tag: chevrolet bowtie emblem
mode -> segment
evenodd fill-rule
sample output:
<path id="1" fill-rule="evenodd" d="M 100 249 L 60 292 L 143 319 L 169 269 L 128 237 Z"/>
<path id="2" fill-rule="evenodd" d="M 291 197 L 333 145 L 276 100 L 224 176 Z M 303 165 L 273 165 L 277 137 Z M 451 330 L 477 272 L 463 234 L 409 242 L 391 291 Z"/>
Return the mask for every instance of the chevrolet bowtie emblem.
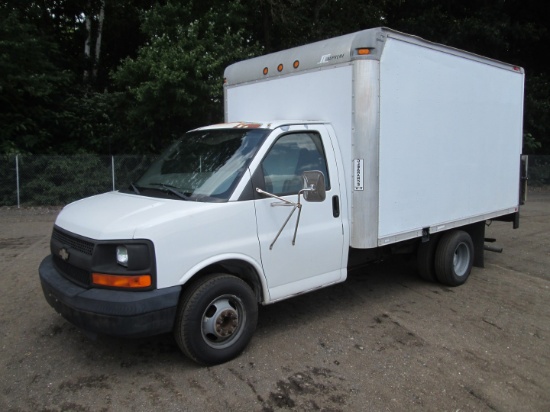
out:
<path id="1" fill-rule="evenodd" d="M 69 257 L 69 255 L 68 251 L 64 248 L 63 248 L 59 250 L 58 254 L 60 258 L 64 261 L 67 261 Z"/>

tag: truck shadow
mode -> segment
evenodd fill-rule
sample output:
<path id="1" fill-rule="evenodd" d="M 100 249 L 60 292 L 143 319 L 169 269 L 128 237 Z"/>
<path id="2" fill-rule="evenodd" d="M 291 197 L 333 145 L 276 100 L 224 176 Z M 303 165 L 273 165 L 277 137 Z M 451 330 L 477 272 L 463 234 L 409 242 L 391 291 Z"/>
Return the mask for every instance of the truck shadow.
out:
<path id="1" fill-rule="evenodd" d="M 260 307 L 258 330 L 266 329 L 273 333 L 295 327 L 299 327 L 305 323 L 313 323 L 331 316 L 336 322 L 339 316 L 348 313 L 352 308 L 359 307 L 367 314 L 371 305 L 383 303 L 388 295 L 411 294 L 411 289 L 426 286 L 443 288 L 443 286 L 426 282 L 420 279 L 417 274 L 415 260 L 408 256 L 393 256 L 392 259 L 351 270 L 345 282 L 302 295 L 267 306 Z"/>

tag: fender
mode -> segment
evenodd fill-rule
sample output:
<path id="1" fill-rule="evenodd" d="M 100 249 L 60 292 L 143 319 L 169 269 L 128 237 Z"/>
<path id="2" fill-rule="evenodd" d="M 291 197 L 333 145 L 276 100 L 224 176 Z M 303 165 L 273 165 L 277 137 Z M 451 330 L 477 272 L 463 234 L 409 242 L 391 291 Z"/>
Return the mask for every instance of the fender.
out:
<path id="1" fill-rule="evenodd" d="M 206 268 L 224 261 L 231 260 L 243 261 L 251 265 L 257 273 L 257 277 L 261 286 L 262 292 L 262 304 L 267 304 L 271 303 L 271 299 L 265 275 L 261 264 L 256 260 L 248 255 L 237 253 L 227 253 L 210 257 L 196 264 L 192 267 L 178 280 L 178 284 L 183 285 L 192 279 L 197 273 Z"/>

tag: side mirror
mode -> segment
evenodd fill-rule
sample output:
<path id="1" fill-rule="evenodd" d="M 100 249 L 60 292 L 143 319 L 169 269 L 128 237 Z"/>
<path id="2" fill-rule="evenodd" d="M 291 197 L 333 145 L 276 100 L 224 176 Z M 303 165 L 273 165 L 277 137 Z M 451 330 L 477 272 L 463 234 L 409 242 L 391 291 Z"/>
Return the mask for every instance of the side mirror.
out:
<path id="1" fill-rule="evenodd" d="M 305 171 L 302 176 L 304 181 L 304 187 L 301 191 L 303 194 L 305 200 L 309 202 L 321 202 L 325 200 L 326 196 L 326 192 L 325 179 L 323 173 L 319 171 Z"/>

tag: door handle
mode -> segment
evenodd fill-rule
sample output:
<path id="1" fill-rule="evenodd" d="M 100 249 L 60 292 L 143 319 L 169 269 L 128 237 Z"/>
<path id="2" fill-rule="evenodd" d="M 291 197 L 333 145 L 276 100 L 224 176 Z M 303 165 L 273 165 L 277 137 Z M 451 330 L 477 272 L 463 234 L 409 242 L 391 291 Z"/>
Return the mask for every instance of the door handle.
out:
<path id="1" fill-rule="evenodd" d="M 335 194 L 332 198 L 332 203 L 333 217 L 337 218 L 340 216 L 340 212 L 339 197 L 336 195 Z"/>

